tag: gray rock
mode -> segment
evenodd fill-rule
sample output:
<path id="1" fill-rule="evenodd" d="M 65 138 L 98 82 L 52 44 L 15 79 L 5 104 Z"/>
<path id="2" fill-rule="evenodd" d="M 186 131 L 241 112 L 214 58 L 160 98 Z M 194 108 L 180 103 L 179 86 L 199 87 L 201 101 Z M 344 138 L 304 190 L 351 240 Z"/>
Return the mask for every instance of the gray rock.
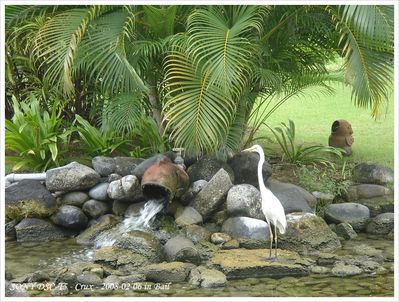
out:
<path id="1" fill-rule="evenodd" d="M 209 269 L 203 266 L 199 266 L 191 270 L 189 277 L 189 282 L 192 287 L 212 288 L 223 287 L 227 284 L 227 279 L 225 275 L 221 272 L 217 270 L 213 269 Z"/>
<path id="2" fill-rule="evenodd" d="M 341 244 L 337 236 L 329 227 L 324 220 L 320 217 L 310 213 L 298 212 L 300 213 L 293 213 L 286 215 L 287 221 L 287 226 L 285 234 L 278 234 L 278 247 L 294 251 L 305 255 L 320 252 L 330 252 L 341 248 Z"/>
<path id="3" fill-rule="evenodd" d="M 22 288 L 18 287 L 18 284 L 12 283 L 6 280 L 4 285 L 5 287 L 5 291 L 4 293 L 5 297 L 29 297 L 28 291 Z"/>
<path id="4" fill-rule="evenodd" d="M 126 211 L 129 206 L 130 205 L 122 201 L 116 200 L 113 203 L 112 207 L 112 211 L 115 215 L 120 216 L 124 216 Z"/>
<path id="5" fill-rule="evenodd" d="M 116 168 L 116 166 L 115 159 L 110 157 L 101 156 L 97 156 L 92 159 L 92 165 L 94 170 L 102 176 L 107 176 L 115 172 Z"/>
<path id="6" fill-rule="evenodd" d="M 208 222 L 204 224 L 204 227 L 211 233 L 213 233 L 220 232 L 221 228 L 221 226 L 220 226 L 215 223 L 211 222 Z"/>
<path id="7" fill-rule="evenodd" d="M 188 205 L 201 190 L 206 186 L 208 182 L 205 180 L 197 180 L 191 184 L 188 190 L 184 193 L 180 199 L 182 205 Z"/>
<path id="8" fill-rule="evenodd" d="M 361 257 L 359 263 L 354 263 L 359 266 L 361 262 L 367 260 L 375 261 L 381 263 L 385 260 L 385 257 L 381 250 L 375 248 L 369 245 L 362 243 L 358 244 L 350 247 L 349 250 L 351 250 L 353 254 L 358 255 Z"/>
<path id="9" fill-rule="evenodd" d="M 120 218 L 114 215 L 108 214 L 97 219 L 97 223 L 96 223 L 92 225 L 80 234 L 77 237 L 77 243 L 80 244 L 88 245 L 93 244 L 95 238 L 101 233 L 106 230 L 108 230 L 112 228 L 118 224 L 121 220 Z"/>
<path id="10" fill-rule="evenodd" d="M 316 265 L 311 267 L 311 272 L 315 274 L 326 274 L 330 272 L 331 270 L 330 268 Z"/>
<path id="11" fill-rule="evenodd" d="M 349 187 L 346 196 L 347 201 L 354 202 L 355 202 L 359 199 L 365 199 L 382 196 L 387 195 L 391 195 L 393 194 L 392 190 L 386 187 L 380 185 L 372 184 L 360 184 L 358 185 L 353 185 Z"/>
<path id="12" fill-rule="evenodd" d="M 108 196 L 112 199 L 117 200 L 121 200 L 132 201 L 142 196 L 141 191 L 140 185 L 139 181 L 137 177 L 133 175 L 127 175 L 118 180 L 111 182 L 107 190 Z"/>
<path id="13" fill-rule="evenodd" d="M 83 189 L 87 189 L 92 187 L 98 183 L 100 179 L 100 175 L 96 171 L 91 168 L 76 162 L 73 162 L 67 165 L 57 168 L 51 169 L 46 172 L 46 186 L 48 190 L 52 192 L 59 191 L 67 192 L 74 191 L 78 191 Z"/>
<path id="14" fill-rule="evenodd" d="M 60 207 L 57 211 L 51 218 L 52 222 L 57 225 L 67 228 L 76 229 L 82 229 L 86 227 L 88 222 L 88 219 L 81 209 L 75 206 L 67 205 L 63 205 L 65 206 Z"/>
<path id="15" fill-rule="evenodd" d="M 343 262 L 337 262 L 333 268 L 332 268 L 331 272 L 334 276 L 338 276 L 340 277 L 357 275 L 361 274 L 363 271 L 358 267 L 354 265 L 347 265 Z"/>
<path id="16" fill-rule="evenodd" d="M 94 262 L 99 264 L 104 265 L 104 264 L 113 268 L 118 268 L 124 265 L 130 265 L 131 267 L 140 268 L 144 265 L 148 265 L 150 263 L 148 259 L 144 256 L 140 254 L 134 252 L 127 249 L 118 248 L 113 246 L 106 246 L 108 247 L 103 247 L 95 251 L 93 258 Z"/>
<path id="17" fill-rule="evenodd" d="M 259 154 L 251 152 L 242 152 L 234 155 L 228 162 L 234 173 L 234 184 L 250 184 L 259 189 L 259 184 L 257 174 L 257 169 L 259 161 Z M 262 174 L 265 183 L 272 174 L 272 170 L 270 165 L 266 160 L 262 167 Z"/>
<path id="18" fill-rule="evenodd" d="M 154 264 L 144 267 L 142 270 L 148 281 L 159 282 L 185 282 L 193 266 L 192 264 L 180 262 L 173 262 L 167 263 L 163 262 L 165 263 Z"/>
<path id="19" fill-rule="evenodd" d="M 103 282 L 103 283 L 108 284 L 112 286 L 120 286 L 118 285 L 122 283 L 122 282 L 121 278 L 119 276 L 115 275 L 110 275 L 104 279 Z"/>
<path id="20" fill-rule="evenodd" d="M 7 218 L 19 220 L 28 217 L 44 218 L 50 216 L 56 209 L 56 200 L 46 188 L 39 181 L 31 180 L 23 180 L 18 183 L 5 188 L 5 213 Z"/>
<path id="21" fill-rule="evenodd" d="M 328 203 L 332 203 L 334 199 L 334 195 L 330 193 L 327 193 L 314 191 L 312 194 L 317 200 L 322 201 Z"/>
<path id="22" fill-rule="evenodd" d="M 285 213 L 287 214 L 295 212 L 300 212 L 313 213 L 312 209 L 309 206 L 306 199 L 304 198 L 299 189 L 295 188 L 291 187 L 293 188 L 286 188 L 282 190 L 275 191 L 273 192 L 275 196 L 279 199 L 284 208 Z"/>
<path id="23" fill-rule="evenodd" d="M 355 232 L 353 228 L 349 223 L 344 222 L 339 224 L 336 227 L 335 232 L 339 237 L 343 237 L 346 241 L 347 240 L 353 239 L 357 237 L 357 233 Z"/>
<path id="24" fill-rule="evenodd" d="M 201 241 L 197 243 L 196 242 L 195 246 L 199 253 L 201 261 L 201 263 L 204 263 L 208 261 L 219 249 L 220 248 L 216 245 L 208 241 Z"/>
<path id="25" fill-rule="evenodd" d="M 240 184 L 232 187 L 228 192 L 226 200 L 227 211 L 230 216 L 241 216 L 265 220 L 262 210 L 261 205 L 261 198 L 260 191 L 252 185 L 248 184 Z"/>
<path id="26" fill-rule="evenodd" d="M 83 192 L 76 191 L 74 192 L 70 192 L 65 194 L 61 196 L 57 199 L 57 204 L 60 206 L 65 205 L 69 205 L 73 206 L 82 207 L 84 203 L 85 202 L 90 199 L 87 193 Z"/>
<path id="27" fill-rule="evenodd" d="M 49 281 L 51 279 L 48 273 L 43 271 L 38 270 L 40 271 L 35 271 L 31 276 L 29 280 L 29 282 L 40 282 Z"/>
<path id="28" fill-rule="evenodd" d="M 357 203 L 342 203 L 338 204 L 333 204 L 329 205 L 325 212 L 325 217 L 327 222 L 336 223 L 346 222 L 352 225 L 353 229 L 358 232 L 364 230 L 368 221 L 370 217 L 370 213 L 369 209 L 365 206 Z"/>
<path id="29" fill-rule="evenodd" d="M 177 213 L 176 214 L 175 219 L 176 217 L 176 224 L 180 226 L 184 226 L 194 224 L 198 224 L 203 222 L 201 214 L 197 213 L 199 212 L 193 208 L 188 206 L 189 207 L 184 207 L 182 210 Z"/>
<path id="30" fill-rule="evenodd" d="M 187 226 L 183 228 L 183 232 L 188 239 L 189 239 L 195 244 L 201 241 L 209 241 L 211 235 L 209 231 L 205 228 L 201 226 L 197 225 L 187 225 Z"/>
<path id="31" fill-rule="evenodd" d="M 230 235 L 235 238 L 245 238 L 266 241 L 270 240 L 269 227 L 265 221 L 257 219 L 246 217 L 233 217 L 226 220 L 223 224 L 222 228 L 222 232 L 226 233 Z"/>
<path id="32" fill-rule="evenodd" d="M 103 281 L 100 277 L 93 273 L 87 272 L 85 272 L 77 276 L 77 281 L 82 284 L 98 286 L 102 286 L 103 285 Z"/>
<path id="33" fill-rule="evenodd" d="M 208 156 L 204 156 L 203 158 L 199 159 L 196 163 L 192 165 L 187 169 L 187 173 L 189 176 L 191 183 L 199 180 L 203 180 L 210 181 L 219 170 L 222 169 L 227 172 L 232 183 L 234 180 L 234 173 L 231 167 L 225 162 L 216 159 L 216 158 Z"/>
<path id="34" fill-rule="evenodd" d="M 369 208 L 371 217 L 374 217 L 380 214 L 388 212 L 394 212 L 394 197 L 392 193 L 391 195 L 387 195 L 381 196 L 365 199 L 361 199 L 357 200 L 357 203 L 361 204 Z"/>
<path id="35" fill-rule="evenodd" d="M 378 215 L 372 219 L 370 221 L 367 225 L 366 230 L 367 233 L 378 235 L 386 235 L 393 231 L 394 225 L 395 214 L 393 213 L 384 213 Z"/>
<path id="36" fill-rule="evenodd" d="M 116 173 L 122 176 L 132 175 L 136 175 L 137 176 L 134 171 L 136 170 L 136 169 L 144 160 L 139 158 L 125 157 L 116 157 L 114 158 L 116 166 L 115 173 Z"/>
<path id="37" fill-rule="evenodd" d="M 19 222 L 19 220 L 12 220 L 6 223 L 5 224 L 5 237 L 6 241 L 16 240 L 16 234 L 15 227 Z"/>
<path id="38" fill-rule="evenodd" d="M 298 254 L 294 252 L 283 250 L 279 250 L 278 255 L 278 261 L 270 261 L 265 258 L 269 255 L 265 249 L 256 249 L 249 252 L 245 249 L 232 249 L 230 250 L 221 250 L 214 254 L 207 264 L 209 268 L 217 269 L 225 274 L 228 280 L 231 279 L 257 278 L 268 277 L 295 276 L 309 275 L 309 268 L 303 264 L 294 264 L 300 261 Z"/>
<path id="39" fill-rule="evenodd" d="M 68 287 L 63 284 L 58 284 L 50 291 L 50 295 L 54 297 L 63 296 L 67 296 L 69 293 L 69 291 Z"/>
<path id="40" fill-rule="evenodd" d="M 215 244 L 223 244 L 233 239 L 227 234 L 225 233 L 213 233 L 211 236 L 211 242 Z"/>
<path id="41" fill-rule="evenodd" d="M 15 226 L 17 241 L 21 242 L 34 241 L 40 241 L 53 240 L 65 238 L 72 235 L 73 233 L 67 231 L 57 227 L 51 223 L 51 222 L 36 218 L 24 218 L 19 224 Z"/>
<path id="42" fill-rule="evenodd" d="M 266 184 L 267 187 L 275 194 L 279 192 L 282 192 L 287 189 L 294 188 L 295 188 L 300 191 L 300 192 L 303 197 L 307 202 L 307 203 L 311 208 L 315 208 L 317 201 L 316 197 L 314 196 L 303 188 L 294 184 L 281 182 L 275 179 L 271 178 L 269 178 Z"/>
<path id="43" fill-rule="evenodd" d="M 168 156 L 161 154 L 157 154 L 143 161 L 143 160 L 135 167 L 132 173 L 129 174 L 134 175 L 137 177 L 137 178 L 141 180 L 144 173 L 150 166 L 159 161 L 166 158 L 170 158 Z"/>
<path id="44" fill-rule="evenodd" d="M 121 175 L 114 173 L 113 173 L 109 175 L 107 179 L 107 182 L 110 183 L 117 180 L 119 180 L 123 177 Z"/>
<path id="45" fill-rule="evenodd" d="M 183 262 L 188 262 L 198 264 L 200 261 L 200 256 L 192 241 L 182 236 L 176 236 L 167 242 L 164 247 L 164 251 L 168 262 L 178 261 Z"/>
<path id="46" fill-rule="evenodd" d="M 113 246 L 119 248 L 126 249 L 136 253 L 144 256 L 152 262 L 159 262 L 163 260 L 162 246 L 157 238 L 153 235 L 149 233 L 141 231 L 135 230 L 137 231 L 131 231 L 127 233 L 122 234 L 115 242 Z"/>
<path id="47" fill-rule="evenodd" d="M 96 185 L 92 188 L 90 189 L 89 194 L 90 198 L 101 201 L 107 201 L 109 198 L 107 192 L 107 191 L 109 184 L 108 182 L 103 182 L 105 183 L 100 183 Z"/>
<path id="48" fill-rule="evenodd" d="M 389 183 L 393 183 L 394 179 L 394 173 L 392 169 L 383 166 L 378 164 L 370 163 L 361 163 L 354 167 L 353 172 L 353 177 L 354 181 L 361 183 L 372 184 L 379 184 L 384 185 Z"/>
<path id="49" fill-rule="evenodd" d="M 229 241 L 222 244 L 221 248 L 224 250 L 234 249 L 238 249 L 240 247 L 240 243 L 235 239 L 231 239 L 233 240 L 229 240 Z"/>
<path id="50" fill-rule="evenodd" d="M 228 191 L 232 186 L 230 178 L 228 174 L 224 169 L 220 169 L 210 180 L 206 186 L 201 190 L 192 202 L 191 205 L 194 208 L 201 214 L 204 220 L 208 220 L 211 216 L 218 208 L 223 202 Z"/>
<path id="51" fill-rule="evenodd" d="M 83 212 L 88 216 L 93 218 L 97 218 L 105 214 L 109 211 L 109 207 L 108 204 L 103 202 L 92 199 L 85 202 L 82 208 Z"/>

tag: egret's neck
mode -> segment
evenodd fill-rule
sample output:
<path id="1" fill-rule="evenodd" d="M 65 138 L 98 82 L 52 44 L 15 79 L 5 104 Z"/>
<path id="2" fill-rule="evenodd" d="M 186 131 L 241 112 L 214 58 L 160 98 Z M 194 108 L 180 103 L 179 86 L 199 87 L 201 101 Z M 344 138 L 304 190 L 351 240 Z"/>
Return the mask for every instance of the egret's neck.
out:
<path id="1" fill-rule="evenodd" d="M 264 154 L 259 153 L 260 159 L 258 165 L 258 174 L 259 188 L 262 188 L 260 187 L 265 186 L 263 181 L 263 177 L 262 170 L 265 159 L 264 158 Z"/>

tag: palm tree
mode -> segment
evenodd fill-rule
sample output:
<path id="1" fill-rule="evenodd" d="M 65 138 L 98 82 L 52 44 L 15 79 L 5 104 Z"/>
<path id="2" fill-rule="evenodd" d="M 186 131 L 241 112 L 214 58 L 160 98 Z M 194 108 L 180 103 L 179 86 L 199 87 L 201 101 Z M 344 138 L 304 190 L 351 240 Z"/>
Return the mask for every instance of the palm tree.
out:
<path id="1" fill-rule="evenodd" d="M 69 96 L 76 94 L 78 83 L 90 86 L 98 92 L 104 124 L 122 131 L 131 131 L 144 113 L 153 117 L 161 133 L 168 133 L 176 146 L 182 146 L 194 153 L 220 152 L 226 154 L 245 145 L 244 134 L 249 122 L 254 123 L 248 139 L 281 104 L 313 85 L 329 91 L 328 81 L 342 80 L 352 87 L 352 98 L 356 105 L 371 108 L 373 117 L 377 115 L 381 106 L 386 100 L 392 84 L 393 32 L 393 6 L 319 5 L 289 6 L 146 6 L 44 6 L 34 7 L 6 6 L 7 41 L 11 42 L 22 36 L 26 37 L 16 53 L 29 50 L 29 58 L 43 75 L 43 82 Z M 325 65 L 338 55 L 343 58 L 342 73 L 330 74 Z"/>

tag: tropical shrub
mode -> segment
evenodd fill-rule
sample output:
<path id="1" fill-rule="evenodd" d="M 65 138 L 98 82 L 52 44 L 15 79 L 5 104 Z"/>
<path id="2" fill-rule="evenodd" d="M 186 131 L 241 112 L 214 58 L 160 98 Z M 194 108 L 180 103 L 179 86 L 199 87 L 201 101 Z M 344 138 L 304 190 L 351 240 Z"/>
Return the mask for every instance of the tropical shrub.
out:
<path id="1" fill-rule="evenodd" d="M 8 85 L 8 95 L 24 82 L 24 77 L 18 77 L 18 57 L 23 56 L 33 68 L 29 69 L 41 80 L 38 86 L 51 87 L 71 102 L 68 106 L 72 117 L 86 108 L 94 108 L 90 120 L 102 117 L 108 101 L 117 101 L 121 94 L 127 94 L 138 100 L 114 108 L 133 115 L 138 111 L 132 109 L 133 104 L 154 120 L 161 136 L 170 133 L 175 147 L 184 147 L 192 153 L 220 152 L 226 154 L 241 148 L 247 139 L 244 135 L 251 115 L 260 96 L 264 101 L 281 94 L 281 100 L 287 100 L 286 96 L 302 93 L 308 85 L 324 85 L 328 80 L 327 63 L 338 54 L 343 58 L 341 80 L 352 87 L 352 99 L 356 105 L 370 108 L 375 117 L 386 100 L 393 81 L 393 5 L 279 5 L 239 6 L 235 5 L 201 6 L 184 5 L 158 6 L 145 5 L 37 6 L 7 5 L 5 9 L 7 51 L 7 82 L 15 81 L 15 85 Z M 263 124 L 266 119 L 260 118 L 258 123 Z M 123 106 L 130 106 L 128 111 Z"/>
<path id="2" fill-rule="evenodd" d="M 282 122 L 280 126 L 273 128 L 269 127 L 281 149 L 282 153 L 282 160 L 295 164 L 301 165 L 299 164 L 320 163 L 326 165 L 332 165 L 331 159 L 333 155 L 341 159 L 345 150 L 328 146 L 318 145 L 309 145 L 311 146 L 297 145 L 295 142 L 295 123 L 290 119 L 288 125 Z"/>
<path id="3" fill-rule="evenodd" d="M 79 115 L 76 115 L 75 120 L 75 128 L 80 138 L 77 142 L 79 143 L 82 149 L 86 155 L 90 155 L 92 157 L 101 155 L 105 156 L 109 156 L 115 153 L 119 153 L 125 155 L 129 155 L 130 146 L 129 145 L 129 140 L 114 134 L 116 133 L 110 130 L 103 131 L 93 126 L 86 120 Z"/>
<path id="4" fill-rule="evenodd" d="M 32 94 L 29 99 L 24 102 L 18 102 L 14 96 L 13 101 L 13 110 L 14 114 L 11 120 L 6 119 L 5 123 L 6 127 L 5 144 L 6 150 L 13 152 L 15 156 L 6 155 L 6 161 L 12 163 L 14 171 L 22 169 L 36 171 L 44 171 L 50 167 L 59 166 L 64 154 L 68 151 L 68 141 L 72 130 L 62 128 L 62 107 L 59 106 L 59 102 L 55 101 L 50 112 L 44 111 L 40 108 L 39 101 Z"/>

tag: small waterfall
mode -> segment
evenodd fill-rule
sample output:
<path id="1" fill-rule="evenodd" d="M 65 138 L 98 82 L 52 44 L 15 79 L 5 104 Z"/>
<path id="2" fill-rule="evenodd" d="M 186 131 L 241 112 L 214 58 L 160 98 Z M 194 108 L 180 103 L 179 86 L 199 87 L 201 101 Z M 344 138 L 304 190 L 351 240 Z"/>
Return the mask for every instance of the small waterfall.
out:
<path id="1" fill-rule="evenodd" d="M 117 226 L 109 230 L 104 231 L 95 238 L 94 242 L 94 246 L 97 248 L 107 246 L 112 246 L 117 239 L 123 234 L 130 231 L 135 230 L 144 230 L 148 229 L 155 217 L 164 207 L 164 203 L 158 200 L 149 200 L 140 211 L 138 215 L 133 216 L 125 218 L 123 222 Z"/>

